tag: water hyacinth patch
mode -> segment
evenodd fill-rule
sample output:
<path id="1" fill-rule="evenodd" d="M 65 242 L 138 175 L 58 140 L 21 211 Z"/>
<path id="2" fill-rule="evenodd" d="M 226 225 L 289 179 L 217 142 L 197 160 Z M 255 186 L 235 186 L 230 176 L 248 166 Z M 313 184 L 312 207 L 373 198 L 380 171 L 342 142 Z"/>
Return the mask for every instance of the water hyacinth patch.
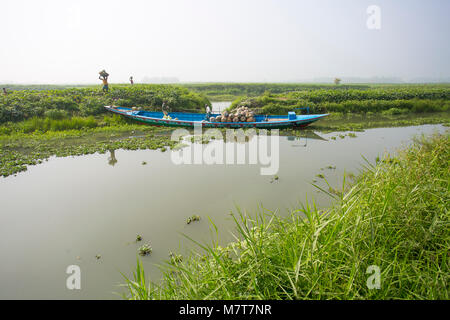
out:
<path id="1" fill-rule="evenodd" d="M 140 247 L 139 247 L 138 251 L 139 255 L 144 256 L 148 255 L 152 252 L 152 248 L 149 244 L 145 244 Z"/>

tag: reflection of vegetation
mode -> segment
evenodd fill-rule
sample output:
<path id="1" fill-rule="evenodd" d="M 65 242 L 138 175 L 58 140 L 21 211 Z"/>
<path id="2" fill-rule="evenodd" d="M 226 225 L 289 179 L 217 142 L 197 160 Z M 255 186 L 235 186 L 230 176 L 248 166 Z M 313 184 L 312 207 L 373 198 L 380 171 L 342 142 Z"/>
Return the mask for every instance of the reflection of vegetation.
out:
<path id="1" fill-rule="evenodd" d="M 382 161 L 376 166 L 369 165 L 345 196 L 339 191 L 333 190 L 338 199 L 336 205 L 325 212 L 319 210 L 313 205 L 306 204 L 292 212 L 289 218 L 260 214 L 253 220 L 243 214 L 233 217 L 237 230 L 236 241 L 223 248 L 214 241 L 210 246 L 198 243 L 203 250 L 202 254 L 195 254 L 184 258 L 182 262 L 168 266 L 159 285 L 147 282 L 142 265 L 139 261 L 133 279 L 126 280 L 130 299 L 347 299 L 448 299 L 448 249 L 450 245 L 448 234 L 449 217 L 448 208 L 450 173 L 447 166 L 450 161 L 450 137 L 446 135 L 417 141 L 414 146 L 401 152 L 395 161 Z M 381 269 L 381 284 L 379 289 L 371 290 L 367 285 L 370 274 L 366 273 L 369 267 L 375 265 Z"/>

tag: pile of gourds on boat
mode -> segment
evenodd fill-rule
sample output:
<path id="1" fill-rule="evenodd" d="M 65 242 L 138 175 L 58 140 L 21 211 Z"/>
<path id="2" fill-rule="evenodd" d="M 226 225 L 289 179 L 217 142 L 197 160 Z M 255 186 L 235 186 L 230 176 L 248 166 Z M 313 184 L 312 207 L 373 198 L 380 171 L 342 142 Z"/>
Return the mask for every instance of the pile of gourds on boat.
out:
<path id="1" fill-rule="evenodd" d="M 210 121 L 213 122 L 255 122 L 255 116 L 254 112 L 248 109 L 248 107 L 240 106 L 242 107 L 237 108 L 234 112 L 230 113 L 228 111 L 224 111 L 218 116 L 214 117 L 210 117 Z"/>

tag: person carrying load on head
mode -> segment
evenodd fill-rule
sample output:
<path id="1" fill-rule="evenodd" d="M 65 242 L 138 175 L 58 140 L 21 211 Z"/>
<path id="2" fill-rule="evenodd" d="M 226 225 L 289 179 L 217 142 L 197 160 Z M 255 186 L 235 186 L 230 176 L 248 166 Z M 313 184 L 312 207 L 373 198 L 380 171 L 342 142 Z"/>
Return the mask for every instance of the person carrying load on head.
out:
<path id="1" fill-rule="evenodd" d="M 99 79 L 102 80 L 103 84 L 103 86 L 102 91 L 107 93 L 109 90 L 108 80 L 109 74 L 104 70 L 103 70 L 98 74 L 100 74 Z"/>

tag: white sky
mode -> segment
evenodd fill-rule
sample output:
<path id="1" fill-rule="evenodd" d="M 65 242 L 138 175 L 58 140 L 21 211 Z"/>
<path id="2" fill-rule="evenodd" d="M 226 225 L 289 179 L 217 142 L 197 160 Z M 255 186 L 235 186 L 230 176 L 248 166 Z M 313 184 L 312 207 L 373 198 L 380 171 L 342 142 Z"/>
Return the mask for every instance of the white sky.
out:
<path id="1" fill-rule="evenodd" d="M 98 72 L 104 68 L 111 74 L 110 82 L 127 82 L 131 74 L 137 82 L 144 77 L 177 77 L 182 81 L 247 81 L 252 82 L 291 81 L 321 77 L 399 77 L 407 79 L 417 77 L 450 77 L 450 43 L 448 34 L 450 30 L 450 1 L 442 0 L 370 0 L 272 0 L 129 0 L 125 1 L 103 0 L 78 1 L 54 0 L 0 0 L 0 82 L 31 83 L 98 83 Z M 366 8 L 374 3 L 381 8 L 381 30 L 369 30 L 366 25 L 367 17 Z"/>

